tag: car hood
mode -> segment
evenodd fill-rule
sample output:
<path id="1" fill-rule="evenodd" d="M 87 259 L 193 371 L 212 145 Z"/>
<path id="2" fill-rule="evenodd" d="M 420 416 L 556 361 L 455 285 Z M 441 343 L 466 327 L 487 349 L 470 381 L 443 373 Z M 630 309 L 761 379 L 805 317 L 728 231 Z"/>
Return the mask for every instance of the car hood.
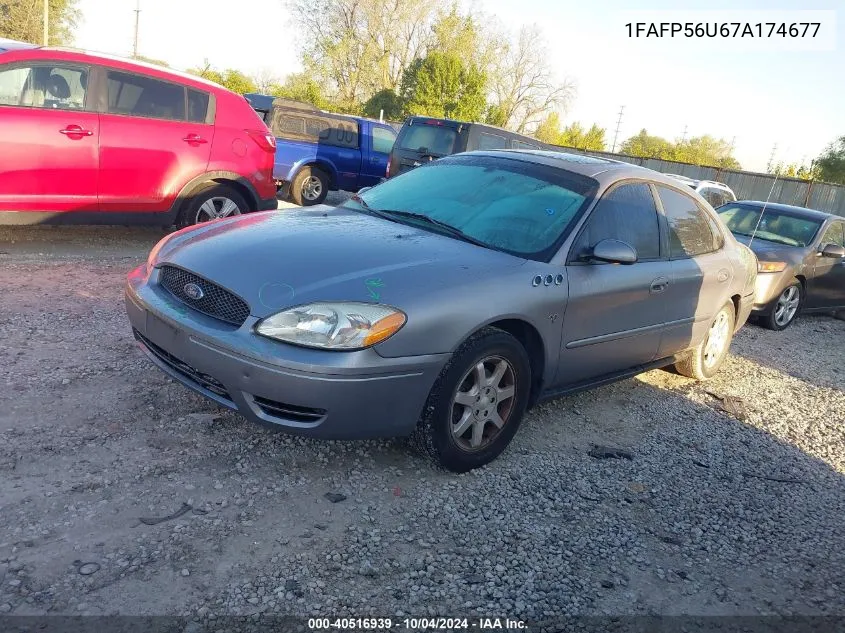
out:
<path id="1" fill-rule="evenodd" d="M 734 236 L 739 243 L 750 247 L 761 261 L 784 261 L 793 263 L 797 263 L 801 261 L 809 247 L 797 247 L 780 244 L 756 238 L 752 241 L 748 236 L 734 234 Z"/>
<path id="2" fill-rule="evenodd" d="M 314 301 L 352 301 L 379 302 L 405 309 L 415 301 L 428 300 L 435 289 L 473 283 L 481 277 L 492 277 L 525 264 L 525 260 L 448 237 L 347 209 L 322 206 L 305 210 L 256 213 L 206 224 L 174 236 L 159 251 L 155 265 L 172 264 L 193 272 L 230 290 L 246 300 L 254 316 L 261 318 L 285 308 Z"/>

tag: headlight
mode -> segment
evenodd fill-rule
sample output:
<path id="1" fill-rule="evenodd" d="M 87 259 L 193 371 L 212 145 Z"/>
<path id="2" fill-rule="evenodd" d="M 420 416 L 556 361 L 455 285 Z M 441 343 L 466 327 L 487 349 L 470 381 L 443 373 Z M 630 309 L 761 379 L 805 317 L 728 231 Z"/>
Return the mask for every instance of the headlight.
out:
<path id="1" fill-rule="evenodd" d="M 787 262 L 780 262 L 758 261 L 758 272 L 763 273 L 774 273 L 783 271 L 787 266 Z"/>
<path id="2" fill-rule="evenodd" d="M 354 350 L 369 347 L 387 339 L 398 331 L 406 322 L 405 313 L 386 305 L 351 302 L 313 303 L 285 310 L 260 321 L 255 328 L 258 334 L 281 341 L 308 347 L 339 350 Z"/>

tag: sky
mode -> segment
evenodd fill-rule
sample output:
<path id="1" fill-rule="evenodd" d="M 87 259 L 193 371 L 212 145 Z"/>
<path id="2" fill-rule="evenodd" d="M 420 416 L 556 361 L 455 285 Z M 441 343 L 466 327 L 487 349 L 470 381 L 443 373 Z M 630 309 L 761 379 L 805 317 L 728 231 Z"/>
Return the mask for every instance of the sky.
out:
<path id="1" fill-rule="evenodd" d="M 576 95 L 563 115 L 564 123 L 579 121 L 586 126 L 596 123 L 607 130 L 612 143 L 621 106 L 625 106 L 619 132 L 619 142 L 641 130 L 673 140 L 707 133 L 734 143 L 735 155 L 746 170 L 765 170 L 774 150 L 774 161 L 808 163 L 832 140 L 845 134 L 845 81 L 841 80 L 845 62 L 845 0 L 820 0 L 808 3 L 777 0 L 640 0 L 636 2 L 617 0 L 472 0 L 472 6 L 517 31 L 521 24 L 539 23 L 547 41 L 549 63 L 559 78 L 576 82 Z M 139 53 L 181 69 L 201 65 L 206 58 L 214 67 L 237 68 L 249 73 L 264 72 L 280 77 L 300 70 L 297 35 L 282 0 L 140 0 Z M 759 41 L 731 48 L 718 40 L 629 39 L 624 25 L 632 20 L 630 9 L 647 10 L 661 20 L 673 9 L 718 11 L 731 21 L 729 10 L 756 11 L 748 19 L 763 22 L 781 19 L 780 10 L 841 10 L 824 23 L 836 37 L 827 50 L 773 50 Z M 81 19 L 74 44 L 82 48 L 122 55 L 131 54 L 137 0 L 80 0 Z"/>

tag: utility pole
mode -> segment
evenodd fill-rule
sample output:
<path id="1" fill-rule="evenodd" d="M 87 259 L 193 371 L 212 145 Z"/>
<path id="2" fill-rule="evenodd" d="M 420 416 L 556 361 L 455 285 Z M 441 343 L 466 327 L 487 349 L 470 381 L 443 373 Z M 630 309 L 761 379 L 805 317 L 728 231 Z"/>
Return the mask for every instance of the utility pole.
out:
<path id="1" fill-rule="evenodd" d="M 615 152 L 617 142 L 625 105 L 622 105 L 620 109 L 612 147 L 611 153 Z"/>
<path id="2" fill-rule="evenodd" d="M 773 146 L 767 166 L 767 172 L 771 172 L 771 170 L 773 163 L 777 147 L 777 143 L 776 142 Z"/>
<path id="3" fill-rule="evenodd" d="M 138 42 L 139 26 L 140 4 L 140 0 L 137 0 L 135 12 L 135 24 L 134 33 L 133 54 L 133 58 L 138 58 Z"/>
<path id="4" fill-rule="evenodd" d="M 685 125 L 681 141 L 683 143 L 686 139 L 688 129 L 688 125 L 685 124 Z"/>
<path id="5" fill-rule="evenodd" d="M 49 46 L 49 0 L 43 0 L 43 46 Z"/>

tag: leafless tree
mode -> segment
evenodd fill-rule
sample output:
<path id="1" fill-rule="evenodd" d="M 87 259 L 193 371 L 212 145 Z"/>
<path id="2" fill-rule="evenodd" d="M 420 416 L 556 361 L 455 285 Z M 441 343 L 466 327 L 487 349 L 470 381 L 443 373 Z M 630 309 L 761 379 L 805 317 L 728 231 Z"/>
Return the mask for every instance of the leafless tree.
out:
<path id="1" fill-rule="evenodd" d="M 574 96 L 576 89 L 574 82 L 568 79 L 557 80 L 549 62 L 548 50 L 538 25 L 522 27 L 516 41 L 509 46 L 498 62 L 494 64 L 494 71 L 490 74 L 492 107 L 496 110 L 495 122 L 503 126 L 521 133 L 534 129 L 550 111 L 565 111 L 567 105 Z"/>

